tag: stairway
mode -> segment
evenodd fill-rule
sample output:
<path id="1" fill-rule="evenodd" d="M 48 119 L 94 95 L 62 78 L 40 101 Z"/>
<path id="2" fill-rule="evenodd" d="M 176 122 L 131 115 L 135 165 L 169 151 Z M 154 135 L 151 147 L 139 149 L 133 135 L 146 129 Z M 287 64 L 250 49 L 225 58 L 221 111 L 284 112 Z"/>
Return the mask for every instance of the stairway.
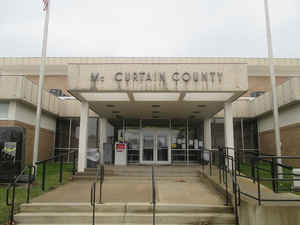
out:
<path id="1" fill-rule="evenodd" d="M 75 224 L 92 224 L 92 209 L 88 203 L 32 203 L 30 204 L 23 204 L 21 207 L 21 212 L 15 216 L 15 219 L 18 224 L 25 225 L 34 225 L 38 224 L 42 225 Z M 235 225 L 234 215 L 232 211 L 232 207 L 227 206 L 215 205 L 180 204 L 167 204 L 159 203 L 156 208 L 156 224 L 192 224 L 197 225 L 207 221 L 211 225 Z M 149 203 L 105 203 L 105 204 L 96 204 L 96 224 L 147 224 L 152 224 L 152 205 Z"/>
<path id="2" fill-rule="evenodd" d="M 149 166 L 135 166 L 119 167 L 115 167 L 111 166 L 105 168 L 105 180 L 109 181 L 114 180 L 152 180 L 152 168 Z M 195 181 L 195 182 L 199 181 L 199 177 L 200 173 L 199 171 L 200 167 L 199 166 L 195 167 L 173 166 L 160 166 L 155 168 L 155 180 L 176 180 Z M 83 173 L 77 173 L 73 176 L 73 180 L 91 180 L 95 179 L 96 169 L 92 168 L 87 168 Z"/>

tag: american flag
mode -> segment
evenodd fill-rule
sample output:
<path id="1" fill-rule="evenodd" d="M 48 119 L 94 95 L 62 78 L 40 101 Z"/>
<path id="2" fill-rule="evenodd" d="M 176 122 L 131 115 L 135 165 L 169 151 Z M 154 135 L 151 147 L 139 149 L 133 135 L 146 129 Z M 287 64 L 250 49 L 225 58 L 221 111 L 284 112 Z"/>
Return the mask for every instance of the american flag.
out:
<path id="1" fill-rule="evenodd" d="M 44 9 L 42 10 L 46 11 L 48 8 L 48 0 L 43 0 L 44 5 Z"/>

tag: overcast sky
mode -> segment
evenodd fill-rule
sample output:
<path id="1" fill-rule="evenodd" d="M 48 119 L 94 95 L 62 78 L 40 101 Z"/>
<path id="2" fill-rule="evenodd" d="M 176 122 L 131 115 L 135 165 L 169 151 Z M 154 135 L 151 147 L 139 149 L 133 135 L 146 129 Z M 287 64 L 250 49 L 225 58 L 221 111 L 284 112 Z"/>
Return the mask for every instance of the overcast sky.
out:
<path id="1" fill-rule="evenodd" d="M 114 56 L 173 56 L 210 57 L 265 57 L 267 53 L 265 33 L 264 6 L 264 0 L 51 0 L 48 45 L 48 56 L 55 56 L 59 57 L 68 56 Z M 0 56 L 12 57 L 21 56 L 41 56 L 43 22 L 45 14 L 42 10 L 42 0 L 0 0 Z M 300 57 L 300 12 L 300 0 L 269 0 L 272 28 L 274 51 L 275 57 Z"/>

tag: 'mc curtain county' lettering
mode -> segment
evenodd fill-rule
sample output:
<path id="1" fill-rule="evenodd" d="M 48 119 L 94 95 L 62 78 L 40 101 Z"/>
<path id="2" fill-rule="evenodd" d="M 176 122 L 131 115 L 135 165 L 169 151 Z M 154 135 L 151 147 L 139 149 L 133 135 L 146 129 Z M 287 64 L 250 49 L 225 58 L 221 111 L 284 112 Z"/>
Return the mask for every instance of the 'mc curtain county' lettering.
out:
<path id="1" fill-rule="evenodd" d="M 185 73 L 174 72 L 174 73 L 170 75 L 173 81 L 178 82 L 182 81 L 186 82 L 190 81 L 199 82 L 197 81 L 204 82 L 213 82 L 217 81 L 221 84 L 223 77 L 223 72 L 183 72 Z M 166 73 L 164 72 L 152 72 L 154 73 L 146 72 L 117 72 L 115 75 L 115 81 L 119 82 L 124 81 L 158 81 L 165 82 L 166 80 Z"/>

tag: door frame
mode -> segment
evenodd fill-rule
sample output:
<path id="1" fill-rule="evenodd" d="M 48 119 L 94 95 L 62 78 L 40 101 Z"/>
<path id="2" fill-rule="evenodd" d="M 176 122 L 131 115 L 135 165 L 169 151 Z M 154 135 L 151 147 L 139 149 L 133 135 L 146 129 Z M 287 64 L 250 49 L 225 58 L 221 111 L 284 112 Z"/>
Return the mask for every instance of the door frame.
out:
<path id="1" fill-rule="evenodd" d="M 170 165 L 171 163 L 171 133 L 167 131 L 170 131 L 170 129 L 168 128 L 142 128 L 140 134 L 140 164 L 153 165 Z M 153 150 L 153 160 L 151 161 L 144 161 L 143 158 L 143 153 L 144 135 L 142 131 L 143 130 L 149 130 L 153 132 L 154 143 Z M 157 138 L 161 132 L 163 136 L 165 132 L 165 134 L 167 138 L 168 152 L 168 160 L 166 161 L 159 161 L 157 160 L 158 146 Z"/>

